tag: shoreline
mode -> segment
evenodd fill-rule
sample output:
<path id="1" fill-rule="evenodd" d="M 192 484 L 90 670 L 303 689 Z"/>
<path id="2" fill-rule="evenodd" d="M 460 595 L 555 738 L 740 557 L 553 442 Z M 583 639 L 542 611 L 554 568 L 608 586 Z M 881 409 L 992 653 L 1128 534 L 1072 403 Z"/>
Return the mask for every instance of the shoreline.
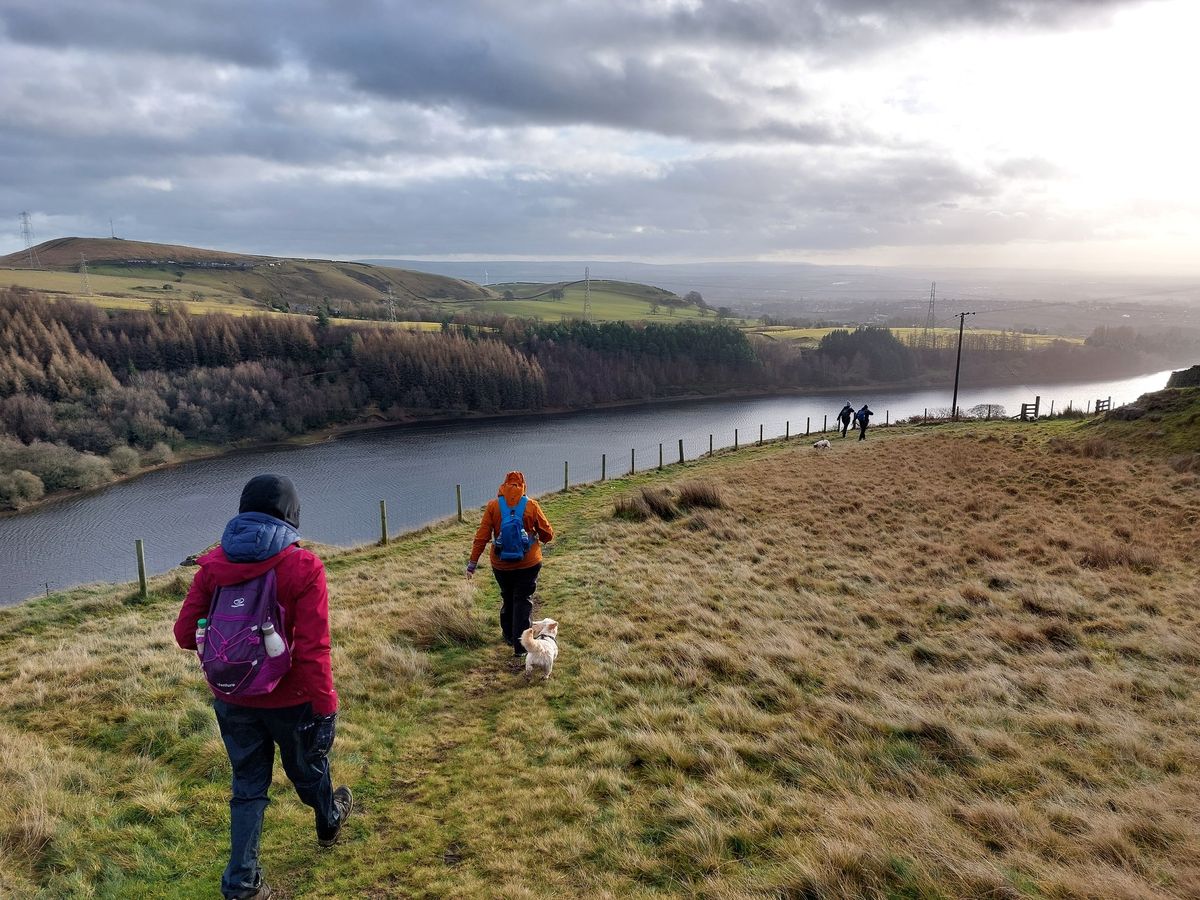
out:
<path id="1" fill-rule="evenodd" d="M 582 407 L 563 407 L 497 412 L 463 411 L 452 414 L 442 411 L 409 415 L 402 419 L 384 419 L 377 411 L 360 421 L 326 427 L 281 439 L 233 445 L 201 445 L 180 451 L 168 462 L 141 469 L 92 488 L 49 494 L 19 509 L 0 511 L 0 519 L 14 518 L 61 503 L 92 495 L 150 474 L 196 462 L 228 456 L 257 453 L 274 449 L 299 448 L 335 441 L 340 438 L 363 433 L 428 425 L 449 425 L 472 422 L 483 422 L 506 418 L 545 418 L 608 410 L 627 410 L 673 404 L 683 404 L 725 400 L 748 400 L 775 397 L 819 396 L 872 391 L 926 390 L 943 385 L 940 378 L 936 380 L 916 379 L 904 382 L 827 387 L 804 387 L 757 390 L 734 389 L 717 393 L 693 393 L 663 397 L 613 401 Z M 985 385 L 974 385 L 973 390 L 1020 385 L 1020 380 L 994 380 Z M 1152 374 L 1157 370 L 1106 377 L 1112 380 Z M 1044 383 L 1070 383 L 1079 379 L 1072 378 Z"/>

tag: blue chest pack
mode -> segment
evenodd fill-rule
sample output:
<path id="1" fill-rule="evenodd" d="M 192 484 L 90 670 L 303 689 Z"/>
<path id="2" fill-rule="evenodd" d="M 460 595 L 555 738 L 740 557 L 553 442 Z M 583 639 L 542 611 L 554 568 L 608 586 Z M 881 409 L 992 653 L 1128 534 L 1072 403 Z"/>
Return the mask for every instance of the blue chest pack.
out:
<path id="1" fill-rule="evenodd" d="M 504 496 L 498 496 L 498 500 L 501 522 L 498 534 L 494 537 L 493 542 L 500 560 L 510 562 L 522 560 L 532 544 L 532 540 L 524 526 L 524 515 L 528 498 L 523 496 L 515 507 L 509 507 Z"/>

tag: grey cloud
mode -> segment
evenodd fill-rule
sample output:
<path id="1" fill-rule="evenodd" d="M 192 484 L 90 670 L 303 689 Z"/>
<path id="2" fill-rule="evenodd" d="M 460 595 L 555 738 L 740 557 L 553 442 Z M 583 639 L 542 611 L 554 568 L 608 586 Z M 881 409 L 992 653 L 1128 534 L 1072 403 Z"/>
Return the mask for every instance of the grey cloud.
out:
<path id="1" fill-rule="evenodd" d="M 985 242 L 1019 237 L 1087 236 L 1085 224 L 1059 221 L 1034 209 L 1025 217 L 989 215 L 1004 183 L 966 171 L 946 160 L 916 156 L 886 159 L 848 173 L 802 151 L 691 160 L 665 166 L 654 175 L 566 176 L 527 182 L 511 171 L 487 177 L 463 176 L 391 187 L 368 184 L 330 184 L 317 176 L 282 182 L 258 179 L 252 167 L 213 178 L 211 171 L 174 169 L 171 192 L 107 181 L 97 162 L 76 181 L 60 164 L 45 162 L 31 174 L 43 186 L 37 194 L 38 207 L 67 216 L 80 209 L 92 210 L 91 233 L 104 232 L 108 215 L 115 216 L 118 233 L 128 237 L 236 248 L 251 252 L 315 255 L 436 255 L 451 252 L 470 254 L 724 258 L 904 244 Z M 171 171 L 129 154 L 116 161 L 116 169 L 144 168 L 149 178 Z M 0 140 L 0 158 L 31 151 Z"/>
<path id="2" fill-rule="evenodd" d="M 636 2 L 535 2 L 524 4 L 477 0 L 423 4 L 374 0 L 335 4 L 326 0 L 271 0 L 252 4 L 233 0 L 166 4 L 151 0 L 66 0 L 49 5 L 39 0 L 11 0 L 0 12 L 0 21 L 13 41 L 47 47 L 74 47 L 102 53 L 144 53 L 203 58 L 254 68 L 274 68 L 292 63 L 307 67 L 318 78 L 342 79 L 365 92 L 431 106 L 448 105 L 502 123 L 516 119 L 558 124 L 593 124 L 709 140 L 754 139 L 816 144 L 853 142 L 861 137 L 852 126 L 763 113 L 754 101 L 771 98 L 772 89 L 756 87 L 741 75 L 761 52 L 854 52 L 905 39 L 923 29 L 970 25 L 1047 27 L 1135 0 L 842 0 L 707 0 L 687 9 Z M 803 97 L 787 98 L 803 109 Z"/>
<path id="3" fill-rule="evenodd" d="M 901 244 L 1089 236 L 1089 225 L 1028 208 L 1023 215 L 990 215 L 1008 182 L 1053 176 L 1037 159 L 1000 160 L 983 172 L 970 171 L 933 153 L 884 141 L 854 123 L 816 117 L 801 86 L 756 83 L 756 59 L 774 54 L 852 53 L 932 27 L 1049 27 L 1114 6 L 1119 0 L 1018 2 L 844 0 L 709 0 L 684 11 L 638 2 L 468 0 L 424 3 L 217 0 L 170 4 L 130 0 L 6 0 L 0 8 L 0 50 L 10 67 L 0 87 L 0 205 L 95 234 L 105 232 L 110 214 L 125 236 L 274 253 L 399 256 L 449 253 L 727 257 Z M 667 135 L 669 150 L 635 173 L 531 162 L 537 125 L 602 126 L 577 148 L 635 158 L 646 135 Z M 454 160 L 487 162 L 487 176 L 452 174 L 402 183 L 386 177 L 391 169 Z M 330 183 L 330 171 L 366 172 L 365 183 Z M 573 153 L 560 129 L 561 154 Z"/>
<path id="4" fill-rule="evenodd" d="M 1043 180 L 1053 178 L 1061 174 L 1061 168 L 1048 160 L 1037 157 L 1024 157 L 1007 159 L 997 163 L 993 167 L 996 173 L 1009 178 L 1018 179 Z"/>

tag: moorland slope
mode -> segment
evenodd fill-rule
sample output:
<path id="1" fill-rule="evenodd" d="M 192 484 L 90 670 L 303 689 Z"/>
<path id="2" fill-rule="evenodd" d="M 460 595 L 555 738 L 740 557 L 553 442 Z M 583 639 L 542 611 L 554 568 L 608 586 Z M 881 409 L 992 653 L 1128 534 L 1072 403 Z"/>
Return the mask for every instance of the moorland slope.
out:
<path id="1" fill-rule="evenodd" d="M 560 621 L 562 654 L 552 682 L 525 684 L 495 639 L 496 590 L 490 579 L 462 580 L 472 523 L 442 525 L 380 547 L 328 553 L 336 675 L 344 706 L 333 770 L 355 789 L 361 808 L 335 852 L 316 852 L 310 816 L 278 773 L 262 849 L 269 879 L 288 897 L 1185 898 L 1200 896 L 1200 609 L 1197 593 L 1200 478 L 1170 465 L 1171 455 L 1058 421 L 895 429 L 818 454 L 802 442 L 769 445 L 544 498 L 560 534 L 543 568 L 540 608 Z M 214 894 L 227 846 L 228 767 L 194 659 L 173 647 L 169 629 L 190 572 L 155 578 L 149 602 L 138 602 L 129 586 L 86 588 L 0 612 L 0 776 L 0 892 L 51 897 L 200 897 Z M 647 488 L 666 519 L 629 502 L 634 519 L 612 517 L 614 502 Z M 716 493 L 722 505 L 682 507 Z"/>

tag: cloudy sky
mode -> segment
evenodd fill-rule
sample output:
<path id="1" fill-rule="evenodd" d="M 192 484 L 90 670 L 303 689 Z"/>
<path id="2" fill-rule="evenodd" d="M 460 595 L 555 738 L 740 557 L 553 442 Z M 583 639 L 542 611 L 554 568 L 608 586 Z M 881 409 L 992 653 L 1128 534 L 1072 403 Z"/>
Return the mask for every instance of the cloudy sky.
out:
<path id="1" fill-rule="evenodd" d="M 0 252 L 21 248 L 18 212 L 30 210 L 37 238 L 108 234 L 110 216 L 118 236 L 283 255 L 680 260 L 780 259 L 877 264 L 1061 267 L 1110 272 L 1200 274 L 1200 117 L 1196 112 L 1195 36 L 1200 32 L 1200 2 L 1188 0 L 264 0 L 0 0 Z"/>

